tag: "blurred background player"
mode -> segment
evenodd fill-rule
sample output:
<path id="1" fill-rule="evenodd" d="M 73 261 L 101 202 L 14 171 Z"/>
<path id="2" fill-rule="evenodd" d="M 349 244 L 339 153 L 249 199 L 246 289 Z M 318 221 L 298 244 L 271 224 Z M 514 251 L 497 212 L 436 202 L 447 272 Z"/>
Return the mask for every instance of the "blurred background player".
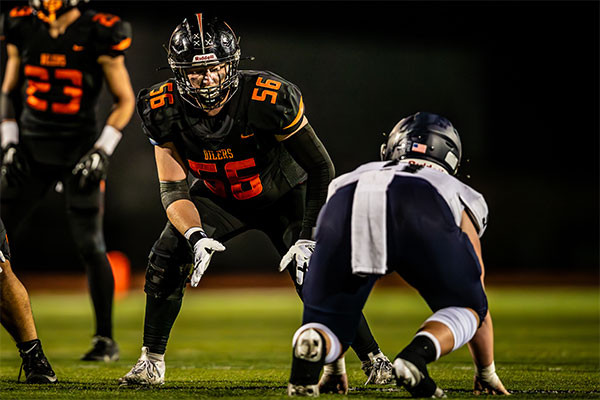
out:
<path id="1" fill-rule="evenodd" d="M 169 220 L 158 240 L 153 244 L 146 273 L 146 305 L 142 355 L 134 367 L 120 380 L 120 384 L 162 384 L 165 371 L 164 354 L 171 329 L 180 310 L 186 282 L 191 279 L 191 286 L 197 286 L 214 252 L 225 250 L 224 242 L 250 229 L 258 229 L 265 233 L 282 256 L 292 249 L 281 269 L 288 269 L 299 293 L 313 246 L 312 233 L 319 211 L 326 198 L 327 185 L 334 176 L 334 167 L 326 150 L 307 121 L 302 96 L 297 86 L 268 71 L 239 71 L 240 51 L 238 39 L 230 27 L 222 20 L 199 13 L 190 16 L 175 28 L 168 47 L 168 61 L 175 77 L 143 90 L 138 94 L 137 107 L 145 134 L 155 146 L 155 155 L 162 202 Z M 380 351 L 368 328 L 365 320 L 361 318 L 361 331 L 353 347 L 364 361 L 370 362 L 369 354 L 378 356 L 379 361 L 368 369 L 367 374 L 384 379 L 391 378 L 391 364 Z M 187 180 L 189 171 L 196 179 L 190 188 Z"/>
<path id="2" fill-rule="evenodd" d="M 135 99 L 124 60 L 124 52 L 131 44 L 131 28 L 117 16 L 88 10 L 82 13 L 77 7 L 78 1 L 35 0 L 28 6 L 16 7 L 3 16 L 3 33 L 6 43 L 7 61 L 0 100 L 2 161 L 1 178 L 1 204 L 7 230 L 11 234 L 49 190 L 55 187 L 64 193 L 69 227 L 86 270 L 95 314 L 95 332 L 92 349 L 83 356 L 82 361 L 113 361 L 119 358 L 118 346 L 112 338 L 112 312 L 114 281 L 107 257 L 102 228 L 104 191 L 109 156 L 113 153 L 134 110 Z M 97 129 L 96 107 L 104 78 L 115 101 L 102 130 Z"/>
<path id="3" fill-rule="evenodd" d="M 0 218 L 0 317 L 2 325 L 14 339 L 22 360 L 21 370 L 19 374 L 19 381 L 23 370 L 25 374 L 25 382 L 40 384 L 57 382 L 57 378 L 48 361 L 43 351 L 41 342 L 38 338 L 28 294 L 25 288 L 12 271 L 10 263 L 10 252 L 5 227 Z"/>
<path id="4" fill-rule="evenodd" d="M 488 210 L 484 197 L 452 176 L 456 173 L 461 157 L 461 143 L 458 133 L 447 119 L 431 113 L 417 113 L 402 120 L 395 126 L 381 152 L 382 162 L 368 163 L 334 180 L 329 186 L 328 199 L 322 210 L 317 224 L 316 245 L 303 289 L 304 301 L 303 325 L 293 337 L 293 358 L 288 394 L 292 396 L 319 396 L 319 389 L 317 384 L 323 364 L 332 362 L 344 353 L 353 340 L 362 309 L 373 286 L 380 276 L 395 271 L 420 293 L 434 313 L 421 326 L 411 342 L 394 358 L 393 369 L 398 385 L 402 385 L 415 397 L 445 397 L 444 393 L 429 376 L 426 365 L 468 343 L 476 367 L 475 388 L 476 393 L 508 394 L 495 371 L 493 349 L 493 328 L 483 284 L 484 271 L 479 238 L 486 228 Z"/>

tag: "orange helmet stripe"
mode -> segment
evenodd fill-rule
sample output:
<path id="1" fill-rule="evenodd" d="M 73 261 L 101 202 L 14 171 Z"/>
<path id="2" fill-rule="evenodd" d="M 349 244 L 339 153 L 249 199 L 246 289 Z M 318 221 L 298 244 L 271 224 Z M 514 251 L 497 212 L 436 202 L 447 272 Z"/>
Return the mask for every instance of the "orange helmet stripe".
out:
<path id="1" fill-rule="evenodd" d="M 202 13 L 197 13 L 196 16 L 198 24 L 199 30 L 201 36 L 201 40 L 202 50 L 204 54 L 205 52 L 204 43 L 203 30 L 202 17 Z"/>

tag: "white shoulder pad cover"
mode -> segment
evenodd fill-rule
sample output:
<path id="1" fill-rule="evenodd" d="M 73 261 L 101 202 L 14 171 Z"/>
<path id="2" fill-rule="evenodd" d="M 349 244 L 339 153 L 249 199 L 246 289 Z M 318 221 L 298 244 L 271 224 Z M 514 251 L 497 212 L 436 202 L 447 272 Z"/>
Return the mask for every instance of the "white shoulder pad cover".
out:
<path id="1" fill-rule="evenodd" d="M 464 205 L 470 215 L 475 219 L 476 227 L 479 237 L 482 236 L 487 226 L 488 218 L 488 208 L 484 197 L 479 193 L 465 185 L 459 193 L 460 200 Z"/>

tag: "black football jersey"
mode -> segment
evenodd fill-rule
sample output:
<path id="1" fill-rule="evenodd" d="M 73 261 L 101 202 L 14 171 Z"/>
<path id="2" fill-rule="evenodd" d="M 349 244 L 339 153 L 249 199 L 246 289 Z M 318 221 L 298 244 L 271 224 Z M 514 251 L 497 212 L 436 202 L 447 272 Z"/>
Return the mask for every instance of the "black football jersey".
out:
<path id="1" fill-rule="evenodd" d="M 89 149 L 99 134 L 95 108 L 103 83 L 103 71 L 96 59 L 101 55 L 117 56 L 124 53 L 131 43 L 131 26 L 114 15 L 87 10 L 69 26 L 64 33 L 56 38 L 50 36 L 47 25 L 33 14 L 29 6 L 15 8 L 3 15 L 3 34 L 5 41 L 18 47 L 21 63 L 21 76 L 25 79 L 21 94 L 23 105 L 19 120 L 21 137 L 35 158 L 39 161 L 56 164 L 76 162 L 82 154 Z"/>
<path id="2" fill-rule="evenodd" d="M 294 85 L 275 74 L 265 71 L 240 71 L 240 82 L 237 91 L 217 116 L 209 117 L 202 111 L 190 105 L 179 96 L 174 78 L 170 79 L 143 90 L 138 94 L 137 109 L 142 121 L 143 130 L 153 144 L 158 145 L 172 141 L 187 164 L 189 171 L 210 190 L 212 200 L 230 208 L 246 210 L 264 207 L 274 202 L 293 187 L 306 179 L 306 173 L 292 158 L 279 140 L 293 132 L 300 126 L 304 116 L 304 106 L 300 90 Z"/>

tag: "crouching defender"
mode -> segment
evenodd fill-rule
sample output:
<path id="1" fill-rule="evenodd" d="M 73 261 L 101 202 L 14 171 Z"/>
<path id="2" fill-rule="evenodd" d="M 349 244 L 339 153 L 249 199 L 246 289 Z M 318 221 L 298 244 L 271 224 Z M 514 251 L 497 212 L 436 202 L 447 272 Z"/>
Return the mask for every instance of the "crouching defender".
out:
<path id="1" fill-rule="evenodd" d="M 475 393 L 509 394 L 495 372 L 493 352 L 493 328 L 483 284 L 484 272 L 479 238 L 485 230 L 488 212 L 484 197 L 452 176 L 456 173 L 461 155 L 461 144 L 458 133 L 447 119 L 431 113 L 417 113 L 402 120 L 395 126 L 381 152 L 383 162 L 371 162 L 334 180 L 329 186 L 328 199 L 319 216 L 316 235 L 316 245 L 304 286 L 304 305 L 303 324 L 293 336 L 293 358 L 288 390 L 290 396 L 319 396 L 319 375 L 324 364 L 330 364 L 341 357 L 353 341 L 362 309 L 373 286 L 380 276 L 395 271 L 420 293 L 434 313 L 424 322 L 410 343 L 393 360 L 393 371 L 397 384 L 407 389 L 413 397 L 446 397 L 428 373 L 426 365 L 468 343 L 475 365 Z"/>
<path id="2" fill-rule="evenodd" d="M 42 349 L 41 342 L 38 338 L 32 313 L 28 294 L 25 288 L 12 271 L 10 260 L 10 251 L 5 229 L 2 220 L 0 219 L 0 318 L 2 325 L 13 338 L 19 351 L 22 361 L 21 371 L 25 371 L 25 382 L 40 384 L 57 382 L 57 378 L 48 361 Z M 20 380 L 21 372 L 18 379 Z"/>

